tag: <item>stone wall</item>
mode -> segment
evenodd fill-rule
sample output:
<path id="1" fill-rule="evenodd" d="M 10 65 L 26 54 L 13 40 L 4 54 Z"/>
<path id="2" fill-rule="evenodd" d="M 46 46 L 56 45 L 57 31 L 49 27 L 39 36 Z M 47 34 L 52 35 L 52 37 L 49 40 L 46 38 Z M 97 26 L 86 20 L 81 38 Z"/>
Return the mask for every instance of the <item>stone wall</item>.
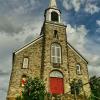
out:
<path id="1" fill-rule="evenodd" d="M 41 60 L 41 52 L 42 48 L 41 43 L 42 40 L 39 40 L 39 41 L 34 44 L 34 43 L 27 48 L 26 48 L 19 52 L 18 53 L 16 52 L 14 56 L 14 60 L 13 63 L 11 76 L 9 85 L 8 94 L 8 98 L 11 97 L 11 98 L 16 96 L 21 93 L 22 88 L 21 85 L 21 81 L 22 75 L 24 75 L 29 76 L 34 78 L 35 77 L 40 77 Z M 28 67 L 27 69 L 23 69 L 22 67 L 23 63 L 23 59 L 24 57 L 28 57 L 29 61 Z M 7 99 L 10 100 L 14 100 L 12 99 Z"/>
<path id="2" fill-rule="evenodd" d="M 66 26 L 59 24 L 55 23 L 57 24 L 50 22 L 46 22 L 44 26 L 44 36 L 45 40 L 44 45 L 45 45 L 44 48 L 45 46 L 44 51 L 44 73 L 43 73 L 45 84 L 46 82 L 46 88 L 48 93 L 50 91 L 49 80 L 50 77 L 49 76 L 51 71 L 56 70 L 57 70 L 63 73 L 64 79 L 64 93 L 68 92 L 69 90 L 69 82 L 68 78 L 69 79 L 67 63 L 67 45 L 66 40 L 67 42 L 66 33 Z M 54 67 L 53 68 L 53 63 L 51 61 L 51 47 L 52 43 L 57 43 L 61 45 L 62 53 L 61 55 L 62 59 L 60 66 L 58 68 Z M 53 38 L 54 34 L 54 30 L 56 30 L 58 35 L 58 39 Z"/>
<path id="3" fill-rule="evenodd" d="M 77 79 L 77 80 L 81 79 L 82 81 L 84 86 L 83 86 L 84 92 L 85 90 L 85 95 L 88 96 L 90 96 L 90 92 L 91 94 L 90 90 L 90 86 L 91 85 L 87 84 L 86 83 L 90 82 L 89 81 L 88 69 L 87 66 L 88 62 L 76 51 L 75 51 L 73 47 L 70 47 L 68 44 L 68 61 L 69 71 L 70 83 L 73 79 Z M 80 64 L 81 68 L 81 74 L 77 74 L 76 71 L 76 65 L 79 64 Z M 85 84 L 86 84 L 85 86 L 84 84 Z"/>

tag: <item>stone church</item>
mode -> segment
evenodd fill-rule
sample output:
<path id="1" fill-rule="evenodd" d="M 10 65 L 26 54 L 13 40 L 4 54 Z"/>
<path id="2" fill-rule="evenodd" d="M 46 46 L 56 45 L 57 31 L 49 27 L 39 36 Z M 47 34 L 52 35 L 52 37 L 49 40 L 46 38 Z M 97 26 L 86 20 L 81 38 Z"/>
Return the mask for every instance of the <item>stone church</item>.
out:
<path id="1" fill-rule="evenodd" d="M 89 84 L 85 84 L 89 82 L 89 78 L 87 65 L 88 63 L 86 59 L 76 50 L 68 43 L 67 38 L 68 38 L 66 32 L 67 34 L 67 27 L 62 22 L 61 16 L 61 12 L 58 8 L 56 2 L 56 0 L 50 0 L 50 2 L 49 7 L 45 10 L 44 17 L 44 21 L 39 37 L 34 40 L 30 43 L 21 48 L 15 52 L 13 53 L 13 57 L 12 70 L 9 85 L 7 97 L 7 100 L 15 100 L 16 96 L 21 93 L 23 87 L 27 78 L 27 76 L 36 77 L 42 78 L 45 84 L 46 90 L 46 91 L 52 95 L 52 96 L 51 100 L 56 100 L 53 97 L 54 94 L 59 95 L 60 95 L 59 99 L 57 100 L 77 100 L 72 98 L 74 98 L 73 92 L 72 94 L 71 88 L 72 88 L 70 84 L 74 80 L 83 84 L 82 87 L 81 91 L 79 95 L 77 95 L 78 100 L 87 100 L 81 98 L 89 97 L 90 93 L 90 88 Z"/>

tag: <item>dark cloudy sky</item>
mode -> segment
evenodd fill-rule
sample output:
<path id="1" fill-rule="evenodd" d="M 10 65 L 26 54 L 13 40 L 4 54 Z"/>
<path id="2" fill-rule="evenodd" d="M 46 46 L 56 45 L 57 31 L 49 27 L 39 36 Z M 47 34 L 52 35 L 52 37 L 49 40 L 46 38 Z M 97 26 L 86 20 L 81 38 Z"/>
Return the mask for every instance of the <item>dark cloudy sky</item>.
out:
<path id="1" fill-rule="evenodd" d="M 30 42 L 31 41 L 38 35 L 39 35 L 41 27 L 43 23 L 44 17 L 44 10 L 48 7 L 49 1 L 50 0 L 0 0 L 0 100 L 5 100 L 7 92 L 8 87 L 8 83 L 11 71 L 12 65 L 12 53 L 16 50 L 21 47 L 25 44 Z M 60 9 L 62 13 L 62 21 L 67 25 L 67 29 L 68 41 L 87 59 L 89 63 L 88 68 L 90 75 L 100 75 L 100 0 L 57 0 L 58 8 L 60 8 Z"/>

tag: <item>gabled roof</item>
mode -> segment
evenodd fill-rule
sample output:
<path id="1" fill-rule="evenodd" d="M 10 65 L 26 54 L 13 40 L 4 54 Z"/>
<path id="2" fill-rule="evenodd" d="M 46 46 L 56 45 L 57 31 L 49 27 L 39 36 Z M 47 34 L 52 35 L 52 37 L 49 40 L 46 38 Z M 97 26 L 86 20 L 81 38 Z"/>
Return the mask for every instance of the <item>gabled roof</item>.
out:
<path id="1" fill-rule="evenodd" d="M 27 48 L 35 43 L 39 40 L 43 38 L 41 37 L 44 35 L 40 35 L 40 36 L 36 38 L 31 42 L 27 44 L 21 48 L 15 51 L 14 53 L 16 54 Z"/>
<path id="2" fill-rule="evenodd" d="M 41 39 L 42 39 L 43 35 L 44 34 L 41 35 L 33 40 L 33 41 L 27 44 L 21 48 L 15 51 L 14 54 L 16 54 L 27 48 L 35 43 Z M 71 44 L 67 42 L 68 47 L 69 47 L 80 57 L 87 63 L 89 62 L 84 58 L 86 57 L 84 57 L 71 45 L 69 45 Z"/>
<path id="3" fill-rule="evenodd" d="M 67 42 L 68 47 L 70 47 L 75 53 L 76 54 L 80 57 L 87 63 L 89 62 L 85 59 L 86 58 L 82 56 L 72 45 L 69 45 L 71 44 Z"/>

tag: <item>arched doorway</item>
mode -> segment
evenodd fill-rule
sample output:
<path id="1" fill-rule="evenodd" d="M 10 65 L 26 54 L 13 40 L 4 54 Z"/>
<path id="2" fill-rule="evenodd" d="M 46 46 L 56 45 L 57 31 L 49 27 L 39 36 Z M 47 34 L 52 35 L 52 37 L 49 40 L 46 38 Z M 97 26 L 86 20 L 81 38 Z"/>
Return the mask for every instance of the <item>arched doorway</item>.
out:
<path id="1" fill-rule="evenodd" d="M 50 74 L 50 93 L 53 94 L 63 94 L 64 92 L 64 87 L 63 76 L 61 72 L 56 70 L 54 72 L 53 70 Z"/>

